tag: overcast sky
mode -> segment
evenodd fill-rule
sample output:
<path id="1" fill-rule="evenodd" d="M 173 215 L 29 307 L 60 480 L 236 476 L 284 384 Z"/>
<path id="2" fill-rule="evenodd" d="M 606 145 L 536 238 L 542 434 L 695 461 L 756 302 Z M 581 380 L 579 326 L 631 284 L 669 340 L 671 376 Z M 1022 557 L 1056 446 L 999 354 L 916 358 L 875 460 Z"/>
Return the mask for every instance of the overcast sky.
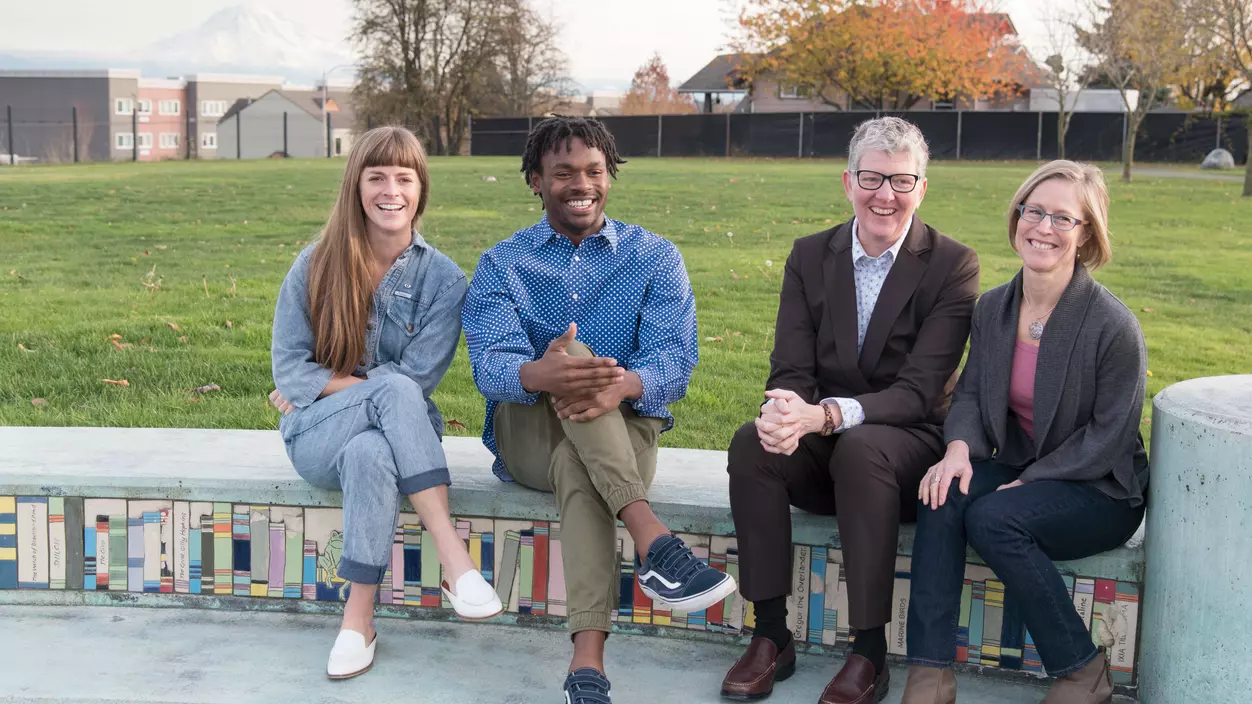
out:
<path id="1" fill-rule="evenodd" d="M 601 88 L 596 82 L 628 82 L 635 69 L 657 51 L 665 59 L 676 84 L 688 78 L 725 47 L 741 0 L 535 0 L 536 7 L 554 17 L 563 28 L 563 47 L 569 57 L 571 73 L 589 89 Z M 327 36 L 343 35 L 352 13 L 350 0 L 182 0 L 173 5 L 167 0 L 61 0 L 51 3 L 4 0 L 0 16 L 0 51 L 52 50 L 106 52 L 130 50 L 196 26 L 220 9 L 237 4 L 267 4 L 283 16 L 303 21 Z M 1000 0 L 1000 8 L 1010 13 L 1027 47 L 1037 48 L 1046 42 L 1041 19 L 1046 7 L 1072 8 L 1080 0 Z"/>

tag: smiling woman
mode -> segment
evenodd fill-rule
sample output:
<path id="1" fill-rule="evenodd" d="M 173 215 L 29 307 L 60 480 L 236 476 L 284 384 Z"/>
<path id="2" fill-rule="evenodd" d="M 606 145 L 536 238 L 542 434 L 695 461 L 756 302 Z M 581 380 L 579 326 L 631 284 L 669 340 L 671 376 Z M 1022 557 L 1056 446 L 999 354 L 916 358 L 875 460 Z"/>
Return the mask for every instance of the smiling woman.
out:
<path id="1" fill-rule="evenodd" d="M 365 133 L 352 149 L 334 208 L 319 240 L 299 254 L 283 284 L 275 313 L 271 353 L 275 387 L 270 399 L 284 414 L 279 426 L 290 460 L 301 477 L 314 485 L 343 490 L 344 549 L 337 575 L 352 583 L 341 629 L 330 655 L 326 672 L 331 679 L 357 676 L 372 667 L 374 656 L 373 602 L 388 565 L 400 494 L 407 495 L 430 535 L 447 580 L 441 586 L 459 616 L 473 620 L 493 617 L 503 610 L 498 596 L 478 572 L 450 521 L 447 491 L 451 480 L 440 441 L 445 424 L 431 397 L 453 359 L 461 332 L 460 315 L 467 285 L 463 272 L 416 231 L 430 193 L 426 155 L 415 135 L 400 127 L 384 127 Z"/>

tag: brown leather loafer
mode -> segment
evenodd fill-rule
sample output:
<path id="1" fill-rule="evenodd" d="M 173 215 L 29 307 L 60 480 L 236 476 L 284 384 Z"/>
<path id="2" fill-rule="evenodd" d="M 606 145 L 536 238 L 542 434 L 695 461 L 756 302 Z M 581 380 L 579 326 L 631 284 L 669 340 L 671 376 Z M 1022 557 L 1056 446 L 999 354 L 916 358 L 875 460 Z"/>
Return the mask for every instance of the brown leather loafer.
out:
<path id="1" fill-rule="evenodd" d="M 852 653 L 841 669 L 823 691 L 819 704 L 869 704 L 881 701 L 887 694 L 889 683 L 889 669 L 885 666 L 880 676 L 875 677 L 875 668 L 868 659 Z"/>
<path id="2" fill-rule="evenodd" d="M 721 693 L 723 697 L 735 700 L 758 700 L 769 696 L 776 681 L 784 681 L 795 673 L 796 658 L 794 642 L 790 640 L 780 653 L 772 640 L 765 637 L 758 637 L 751 640 L 746 652 L 728 672 L 723 681 Z"/>

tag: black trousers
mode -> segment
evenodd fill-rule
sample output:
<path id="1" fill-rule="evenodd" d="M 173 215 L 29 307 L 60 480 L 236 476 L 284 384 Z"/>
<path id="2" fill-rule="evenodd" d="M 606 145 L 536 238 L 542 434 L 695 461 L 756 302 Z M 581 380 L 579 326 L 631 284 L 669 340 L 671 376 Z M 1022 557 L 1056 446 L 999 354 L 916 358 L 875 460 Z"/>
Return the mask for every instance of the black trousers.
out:
<path id="1" fill-rule="evenodd" d="M 808 434 L 791 456 L 772 454 L 761 448 L 754 423 L 748 422 L 735 434 L 729 450 L 728 465 L 731 505 L 738 543 L 741 595 L 755 602 L 788 594 L 791 588 L 792 544 L 790 506 L 837 518 L 847 579 L 849 623 L 853 629 L 875 628 L 890 622 L 899 523 L 916 521 L 918 485 L 923 474 L 942 457 L 942 442 L 937 428 L 911 428 L 866 424 L 829 437 Z"/>

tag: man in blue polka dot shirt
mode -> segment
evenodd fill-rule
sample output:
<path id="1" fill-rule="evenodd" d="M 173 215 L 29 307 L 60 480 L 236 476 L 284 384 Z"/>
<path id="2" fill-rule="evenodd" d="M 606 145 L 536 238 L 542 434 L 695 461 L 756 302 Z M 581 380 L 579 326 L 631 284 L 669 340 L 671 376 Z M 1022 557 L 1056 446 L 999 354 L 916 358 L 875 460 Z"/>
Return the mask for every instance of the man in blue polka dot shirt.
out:
<path id="1" fill-rule="evenodd" d="M 610 133 L 594 118 L 551 117 L 536 125 L 528 140 L 521 170 L 532 191 L 542 199 L 546 215 L 535 225 L 517 233 L 482 254 L 463 309 L 463 321 L 475 383 L 488 401 L 483 442 L 497 457 L 493 470 L 501 479 L 555 494 L 561 517 L 562 558 L 574 652 L 564 688 L 567 704 L 605 704 L 611 700 L 602 655 L 621 587 L 616 520 L 621 519 L 630 535 L 624 553 L 635 553 L 635 574 L 644 595 L 677 611 L 698 612 L 721 601 L 736 590 L 733 579 L 701 562 L 653 513 L 646 496 L 656 469 L 658 436 L 674 424 L 667 406 L 683 397 L 698 357 L 694 297 L 680 253 L 672 243 L 641 228 L 604 217 L 605 201 L 621 160 Z"/>

